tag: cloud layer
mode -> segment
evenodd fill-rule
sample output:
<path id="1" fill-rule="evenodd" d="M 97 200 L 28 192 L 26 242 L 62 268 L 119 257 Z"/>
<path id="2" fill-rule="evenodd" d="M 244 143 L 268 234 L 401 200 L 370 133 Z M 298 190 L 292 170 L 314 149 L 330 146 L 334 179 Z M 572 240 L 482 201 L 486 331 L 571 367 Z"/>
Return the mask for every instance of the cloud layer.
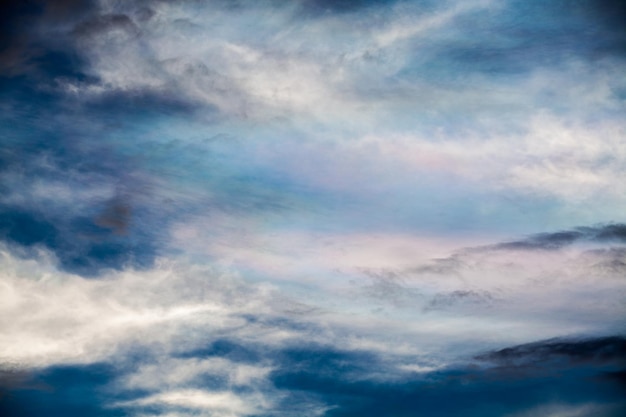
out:
<path id="1" fill-rule="evenodd" d="M 482 416 L 616 416 L 624 414 L 624 299 L 626 264 L 624 79 L 626 34 L 619 19 L 626 13 L 621 1 L 454 1 L 180 1 L 39 0 L 2 5 L 0 35 L 0 415 L 199 416 Z"/>

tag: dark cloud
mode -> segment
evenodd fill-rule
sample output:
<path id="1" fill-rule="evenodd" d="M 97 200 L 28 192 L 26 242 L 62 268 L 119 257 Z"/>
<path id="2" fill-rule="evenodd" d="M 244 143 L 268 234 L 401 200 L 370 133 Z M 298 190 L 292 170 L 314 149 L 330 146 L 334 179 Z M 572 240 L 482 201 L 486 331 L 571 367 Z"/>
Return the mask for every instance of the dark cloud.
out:
<path id="1" fill-rule="evenodd" d="M 537 234 L 527 239 L 502 243 L 495 246 L 494 249 L 517 250 L 534 250 L 532 249 L 547 250 L 560 249 L 584 238 L 585 236 L 581 231 L 564 231 L 561 232 Z"/>
<path id="2" fill-rule="evenodd" d="M 318 14 L 331 14 L 335 13 L 339 14 L 352 13 L 375 7 L 388 7 L 398 2 L 395 0 L 302 0 L 302 7 L 305 13 Z"/>
<path id="3" fill-rule="evenodd" d="M 582 231 L 586 232 L 590 235 L 592 240 L 599 241 L 609 241 L 626 242 L 626 224 L 611 224 L 603 227 L 589 228 L 581 228 Z"/>
<path id="4" fill-rule="evenodd" d="M 477 356 L 477 359 L 493 362 L 497 364 L 508 366 L 544 365 L 548 362 L 565 360 L 568 364 L 575 363 L 592 363 L 596 364 L 615 363 L 626 366 L 626 338 L 618 336 L 584 340 L 551 340 L 521 345 L 503 349 Z"/>
<path id="5" fill-rule="evenodd" d="M 606 373 L 606 361 L 592 362 L 594 366 L 590 367 L 573 366 L 565 369 L 548 365 L 540 372 L 527 374 L 524 378 L 515 378 L 496 370 L 486 370 L 470 366 L 449 368 L 400 380 L 369 379 L 367 373 L 385 369 L 385 365 L 379 356 L 366 353 L 323 349 L 289 352 L 282 362 L 286 365 L 275 371 L 272 378 L 275 386 L 289 395 L 282 405 L 287 411 L 295 400 L 322 403 L 330 407 L 324 416 L 402 416 L 425 415 L 436 417 L 463 415 L 468 416 L 495 417 L 514 413 L 552 403 L 554 397 L 558 397 L 562 403 L 576 406 L 591 402 L 612 405 L 601 411 L 607 416 L 619 416 L 626 408 L 618 388 L 595 377 Z M 598 353 L 604 349 L 597 346 L 580 346 L 576 351 L 582 355 L 590 352 L 599 357 L 612 357 L 613 353 Z M 610 340 L 599 343 L 609 350 Z"/>
<path id="6" fill-rule="evenodd" d="M 274 369 L 270 376 L 271 385 L 261 385 L 256 388 L 277 399 L 275 406 L 267 416 L 298 415 L 326 407 L 325 417 L 372 416 L 386 416 L 395 417 L 421 415 L 436 417 L 466 416 L 497 417 L 551 404 L 558 397 L 560 403 L 574 408 L 592 403 L 598 405 L 602 417 L 619 417 L 626 409 L 623 399 L 623 360 L 626 341 L 621 336 L 573 341 L 550 341 L 512 347 L 480 355 L 475 360 L 480 364 L 486 361 L 500 366 L 486 368 L 475 363 L 459 364 L 423 374 L 400 374 L 395 367 L 398 359 L 379 352 L 343 349 L 331 346 L 304 344 L 278 350 L 253 344 L 246 345 L 226 339 L 216 340 L 204 348 L 180 354 L 177 358 L 198 358 L 219 357 L 240 363 L 271 363 Z M 137 391 L 119 391 L 114 382 L 141 365 L 151 364 L 156 358 L 137 351 L 136 358 L 122 366 L 102 365 L 52 367 L 26 375 L 5 377 L 5 396 L 0 403 L 2 416 L 74 415 L 113 416 L 127 415 L 124 410 L 106 407 L 110 403 L 139 399 L 150 393 Z M 207 372 L 187 382 L 186 388 L 228 390 L 227 381 Z M 502 371 L 501 367 L 510 367 L 511 360 L 539 364 L 525 373 L 523 379 Z M 550 358 L 567 358 L 567 366 Z"/>
<path id="7" fill-rule="evenodd" d="M 79 23 L 72 32 L 72 34 L 79 37 L 92 36 L 97 36 L 110 31 L 118 30 L 135 35 L 139 33 L 139 29 L 128 15 L 121 14 L 107 14 L 97 16 Z"/>
<path id="8" fill-rule="evenodd" d="M 93 12 L 94 6 L 92 1 L 82 0 L 33 0 L 17 1 L 5 0 L 0 5 L 0 77 L 12 77 L 25 75 L 34 76 L 42 76 L 39 66 L 48 62 L 50 54 L 61 54 L 68 49 L 68 40 L 63 36 L 63 32 L 55 29 L 58 25 L 78 21 Z M 44 70 L 43 76 L 47 75 Z"/>
<path id="9" fill-rule="evenodd" d="M 609 224 L 600 226 L 588 227 L 581 227 L 571 230 L 549 233 L 544 233 L 533 235 L 525 239 L 521 240 L 501 243 L 493 246 L 479 249 L 480 250 L 486 249 L 523 250 L 550 250 L 559 249 L 581 241 L 594 242 L 607 242 L 626 243 L 626 224 Z"/>

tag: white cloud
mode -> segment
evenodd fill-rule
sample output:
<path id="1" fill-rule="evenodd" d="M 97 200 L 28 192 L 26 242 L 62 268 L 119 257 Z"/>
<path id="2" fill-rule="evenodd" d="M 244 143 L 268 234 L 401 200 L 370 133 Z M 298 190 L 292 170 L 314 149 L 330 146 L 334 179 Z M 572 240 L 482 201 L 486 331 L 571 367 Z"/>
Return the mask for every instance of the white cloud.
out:
<path id="1" fill-rule="evenodd" d="M 453 23 L 454 19 L 466 13 L 489 8 L 498 4 L 491 0 L 482 0 L 480 1 L 473 1 L 451 2 L 446 3 L 443 9 L 428 15 L 424 17 L 415 19 L 415 16 L 406 15 L 401 17 L 389 27 L 375 32 L 373 37 L 377 46 L 381 48 L 388 47 L 395 43 L 435 31 Z"/>
<path id="2" fill-rule="evenodd" d="M 497 78 L 480 72 L 461 74 L 465 82 L 451 85 L 421 76 L 398 75 L 410 69 L 415 55 L 430 56 L 433 39 L 453 26 L 457 18 L 501 7 L 491 1 L 449 2 L 430 12 L 400 5 L 381 15 L 362 13 L 357 26 L 332 16 L 299 21 L 293 17 L 297 6 L 265 9 L 263 5 L 234 11 L 212 4 L 152 3 L 155 13 L 151 19 L 135 22 L 140 30 L 135 34 L 83 38 L 81 49 L 89 63 L 89 70 L 100 78 L 101 85 L 85 87 L 84 92 L 149 90 L 214 107 L 229 119 L 251 128 L 242 135 L 271 137 L 272 141 L 257 141 L 250 155 L 259 166 L 283 172 L 289 178 L 334 191 L 370 193 L 414 183 L 416 175 L 434 175 L 435 181 L 451 173 L 456 179 L 490 190 L 522 193 L 524 197 L 555 198 L 571 203 L 572 211 L 586 211 L 584 221 L 593 216 L 584 205 L 600 197 L 608 207 L 621 205 L 625 191 L 622 181 L 626 157 L 623 138 L 626 127 L 617 115 L 624 107 L 615 92 L 623 88 L 623 64 L 607 58 L 592 64 L 574 57 L 555 67 L 539 66 L 525 73 Z M 101 13 L 133 13 L 133 5 L 102 1 Z M 403 41 L 419 37 L 419 47 Z M 466 125 L 457 121 L 460 114 L 471 122 Z M 234 127 L 224 123 L 221 128 L 229 130 Z M 84 91 L 75 84 L 71 91 Z"/>
<path id="3" fill-rule="evenodd" d="M 220 275 L 209 268 L 185 266 L 175 263 L 161 262 L 151 271 L 137 271 L 113 272 L 100 280 L 89 280 L 59 271 L 50 260 L 22 260 L 11 255 L 4 249 L 2 254 L 3 274 L 2 311 L 0 343 L 0 356 L 3 360 L 29 367 L 71 362 L 88 363 L 106 359 L 125 344 L 133 343 L 163 345 L 171 347 L 177 334 L 185 329 L 201 326 L 208 332 L 236 328 L 246 323 L 239 315 L 248 311 L 262 314 L 269 311 L 263 301 L 271 293 L 262 286 L 244 286 L 236 277 Z"/>
<path id="4" fill-rule="evenodd" d="M 135 22 L 139 31 L 110 30 L 81 40 L 81 50 L 90 64 L 90 71 L 101 79 L 100 86 L 65 85 L 69 92 L 90 95 L 110 91 L 129 92 L 146 89 L 216 107 L 228 117 L 266 121 L 285 117 L 293 121 L 313 121 L 355 127 L 380 119 L 380 105 L 392 111 L 385 99 L 358 92 L 364 84 L 375 90 L 386 89 L 385 78 L 394 75 L 408 65 L 406 58 L 411 55 L 401 41 L 420 36 L 426 37 L 451 25 L 456 17 L 490 7 L 491 1 L 447 3 L 437 10 L 425 14 L 421 11 L 405 6 L 386 14 L 383 20 L 377 13 L 360 15 L 362 22 L 358 25 L 332 17 L 303 20 L 297 20 L 297 4 L 266 10 L 262 6 L 233 10 L 212 4 L 152 3 L 155 14 L 150 20 Z M 133 4 L 101 1 L 101 13 L 133 13 Z M 384 51 L 385 60 L 368 59 Z M 431 90 L 427 93 L 437 95 L 443 92 Z M 420 103 L 425 97 L 418 93 Z"/>
<path id="5" fill-rule="evenodd" d="M 370 278 L 362 274 L 363 270 L 387 272 L 398 248 L 415 249 L 419 240 L 356 236 L 344 244 L 349 261 L 329 257 L 342 242 L 333 241 L 329 250 L 322 241 L 310 251 L 315 263 L 345 268 L 339 275 L 320 268 L 308 291 L 291 290 L 303 280 L 302 269 L 294 268 L 291 282 L 284 276 L 279 287 L 245 281 L 223 271 L 178 260 L 159 260 L 152 270 L 111 272 L 99 280 L 89 280 L 59 271 L 45 253 L 31 260 L 17 258 L 4 247 L 2 251 L 3 278 L 0 284 L 0 359 L 19 368 L 36 368 L 59 364 L 85 364 L 107 361 L 123 366 L 128 354 L 139 348 L 145 351 L 144 359 L 112 383 L 112 389 L 148 391 L 143 397 L 116 405 L 137 410 L 155 406 L 165 413 L 243 416 L 270 409 L 282 394 L 269 383 L 270 373 L 282 365 L 272 360 L 272 354 L 286 347 L 307 345 L 379 353 L 386 365 L 358 378 L 390 379 L 443 366 L 463 354 L 558 336 L 612 332 L 621 325 L 616 312 L 622 308 L 624 290 L 623 271 L 598 268 L 610 253 L 587 250 L 586 246 L 557 251 L 470 251 L 457 253 L 457 270 L 440 273 L 432 270 L 406 267 L 398 271 L 398 290 L 407 294 L 408 303 L 388 303 L 385 293 L 369 294 L 362 290 Z M 253 363 L 220 356 L 183 355 L 221 339 L 256 348 L 268 354 Z M 463 303 L 463 290 L 492 294 L 492 303 Z M 424 312 L 429 301 L 439 295 L 453 294 L 449 304 Z M 307 258 L 299 253 L 310 241 L 304 240 L 287 252 L 291 259 Z M 196 389 L 204 377 L 216 382 L 214 388 Z M 451 243 L 445 241 L 439 250 L 444 252 Z M 383 253 L 388 244 L 389 254 Z"/>
<path id="6" fill-rule="evenodd" d="M 272 389 L 267 387 L 267 377 L 273 365 L 261 362 L 252 364 L 232 361 L 226 358 L 183 358 L 176 355 L 202 348 L 221 338 L 232 339 L 241 343 L 253 342 L 261 346 L 278 345 L 301 336 L 277 327 L 249 324 L 243 315 L 260 317 L 273 315 L 272 289 L 262 284 L 247 284 L 232 274 L 219 273 L 210 268 L 162 260 L 158 261 L 153 270 L 112 272 L 98 279 L 90 280 L 59 271 L 44 251 L 37 259 L 26 260 L 15 257 L 4 247 L 1 253 L 4 276 L 0 284 L 0 361 L 17 369 L 34 369 L 63 364 L 85 364 L 107 362 L 126 368 L 128 349 L 142 349 L 145 357 L 135 370 L 123 373 L 109 384 L 113 390 L 141 390 L 149 392 L 139 399 L 115 404 L 116 407 L 137 408 L 157 406 L 164 411 L 181 407 L 213 416 L 241 416 L 253 414 L 270 406 Z M 202 377 L 218 381 L 223 388 L 210 391 L 201 391 L 194 388 Z M 236 388 L 246 388 L 246 393 L 237 393 Z"/>
<path id="7" fill-rule="evenodd" d="M 159 359 L 157 363 L 151 363 L 140 366 L 138 370 L 119 381 L 126 389 L 138 389 L 156 391 L 167 389 L 173 389 L 188 383 L 192 383 L 200 376 L 209 376 L 216 379 L 223 379 L 223 383 L 230 388 L 240 386 L 251 386 L 264 381 L 268 374 L 273 369 L 270 365 L 238 363 L 224 358 L 214 357 L 206 359 L 194 358 L 172 358 L 167 356 Z"/>
<path id="8" fill-rule="evenodd" d="M 251 395 L 241 397 L 228 391 L 220 392 L 215 392 L 199 390 L 180 390 L 161 393 L 137 400 L 118 404 L 118 406 L 129 407 L 134 407 L 159 406 L 175 410 L 178 408 L 196 410 L 195 415 L 199 412 L 203 415 L 219 417 L 236 417 L 250 415 L 263 411 L 264 401 Z M 183 415 L 187 414 L 183 411 Z"/>

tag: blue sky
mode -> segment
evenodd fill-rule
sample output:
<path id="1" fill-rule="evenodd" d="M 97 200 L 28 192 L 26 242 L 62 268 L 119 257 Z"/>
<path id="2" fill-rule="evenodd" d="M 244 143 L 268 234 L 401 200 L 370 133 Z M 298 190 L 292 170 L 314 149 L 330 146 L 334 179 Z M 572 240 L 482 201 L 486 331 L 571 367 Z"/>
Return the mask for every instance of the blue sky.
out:
<path id="1" fill-rule="evenodd" d="M 2 4 L 0 56 L 0 413 L 10 416 L 354 416 L 609 417 L 623 415 L 625 329 L 626 205 L 626 32 L 622 24 L 626 9 L 621 1 L 350 1 L 346 0 L 190 1 L 37 0 Z"/>

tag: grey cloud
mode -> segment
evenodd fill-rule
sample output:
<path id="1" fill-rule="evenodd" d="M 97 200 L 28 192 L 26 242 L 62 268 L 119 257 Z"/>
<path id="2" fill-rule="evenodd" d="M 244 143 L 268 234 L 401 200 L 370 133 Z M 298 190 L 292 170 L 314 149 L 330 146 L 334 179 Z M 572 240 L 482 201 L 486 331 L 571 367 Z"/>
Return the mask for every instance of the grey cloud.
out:
<path id="1" fill-rule="evenodd" d="M 11 77 L 37 74 L 40 67 L 46 60 L 51 51 L 60 52 L 72 48 L 66 44 L 69 39 L 64 39 L 62 31 L 58 31 L 54 27 L 78 21 L 94 11 L 94 2 L 86 0 L 34 0 L 21 2 L 2 2 L 0 13 L 0 76 Z"/>
<path id="2" fill-rule="evenodd" d="M 138 34 L 139 30 L 133 21 L 127 15 L 121 14 L 108 14 L 104 15 L 100 15 L 89 19 L 78 24 L 71 33 L 79 37 L 90 36 L 96 36 L 108 31 L 119 30 L 132 34 Z"/>
<path id="3" fill-rule="evenodd" d="M 516 241 L 507 242 L 495 245 L 492 249 L 517 250 L 524 250 L 541 249 L 545 250 L 558 249 L 571 244 L 585 237 L 584 234 L 578 231 L 563 231 L 565 232 L 547 233 L 535 235 L 527 239 Z"/>
<path id="4" fill-rule="evenodd" d="M 584 255 L 590 257 L 592 261 L 592 269 L 597 272 L 611 274 L 622 274 L 626 277 L 626 248 L 611 248 L 607 249 L 599 249 L 587 251 Z"/>
<path id="5" fill-rule="evenodd" d="M 456 275 L 464 267 L 464 263 L 458 255 L 453 255 L 447 258 L 441 258 L 432 260 L 429 264 L 418 266 L 410 269 L 407 272 L 418 274 L 454 275 Z"/>
<path id="6" fill-rule="evenodd" d="M 449 292 L 436 294 L 426 306 L 424 309 L 425 312 L 434 310 L 445 309 L 455 306 L 464 305 L 476 305 L 487 306 L 493 303 L 495 299 L 493 295 L 487 291 L 473 290 L 458 290 Z"/>
<path id="7" fill-rule="evenodd" d="M 591 228 L 581 228 L 582 231 L 590 234 L 592 240 L 601 241 L 613 241 L 626 242 L 626 224 L 611 224 L 603 227 Z"/>
<path id="8" fill-rule="evenodd" d="M 561 361 L 568 363 L 593 363 L 597 364 L 610 363 L 626 365 L 623 360 L 626 356 L 626 338 L 619 336 L 609 336 L 611 337 L 593 338 L 580 340 L 557 339 L 526 344 L 507 348 L 482 354 L 475 357 L 477 360 L 490 362 L 502 366 L 510 367 L 541 366 L 548 362 Z"/>
<path id="9" fill-rule="evenodd" d="M 29 372 L 22 370 L 11 369 L 6 367 L 3 368 L 0 364 L 0 400 L 1 402 L 6 395 L 10 395 L 10 392 L 17 389 L 32 388 L 34 386 L 28 382 L 31 376 Z"/>
<path id="10" fill-rule="evenodd" d="M 403 268 L 360 269 L 361 273 L 370 279 L 371 283 L 362 287 L 364 294 L 373 300 L 382 301 L 401 308 L 417 308 L 424 312 L 454 309 L 476 311 L 497 307 L 500 314 L 507 314 L 509 301 L 512 309 L 520 308 L 519 303 L 526 299 L 549 310 L 556 317 L 559 309 L 565 308 L 550 305 L 548 294 L 552 291 L 573 291 L 591 281 L 598 279 L 601 285 L 596 286 L 597 293 L 590 294 L 584 302 L 591 306 L 590 299 L 597 297 L 607 300 L 607 289 L 621 285 L 614 279 L 623 276 L 626 269 L 625 224 L 615 223 L 605 225 L 576 228 L 559 232 L 535 234 L 523 239 L 482 246 L 462 248 L 443 258 L 437 258 L 415 266 Z M 563 248 L 572 246 L 573 250 L 565 254 L 558 251 Z M 535 293 L 540 286 L 546 290 L 544 294 Z M 612 303 L 620 302 L 609 295 Z M 529 252 L 522 256 L 519 251 Z"/>
<path id="11" fill-rule="evenodd" d="M 389 303 L 397 307 L 410 307 L 421 304 L 423 296 L 416 290 L 406 285 L 404 278 L 400 273 L 389 270 L 378 270 L 366 268 L 360 271 L 371 279 L 371 283 L 362 288 L 363 293 L 369 298 L 386 304 Z"/>
<path id="12" fill-rule="evenodd" d="M 549 233 L 544 233 L 533 235 L 525 239 L 514 241 L 506 242 L 482 248 L 474 249 L 478 251 L 489 250 L 550 250 L 559 249 L 573 244 L 579 242 L 607 242 L 626 243 L 626 224 L 618 223 L 588 227 L 580 227 L 575 229 Z"/>

